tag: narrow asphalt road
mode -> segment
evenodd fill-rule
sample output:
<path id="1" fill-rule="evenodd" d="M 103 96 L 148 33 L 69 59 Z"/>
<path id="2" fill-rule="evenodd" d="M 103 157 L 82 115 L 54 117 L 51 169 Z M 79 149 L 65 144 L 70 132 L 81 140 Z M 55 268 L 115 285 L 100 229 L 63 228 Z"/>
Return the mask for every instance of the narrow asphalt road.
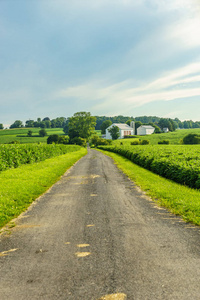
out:
<path id="1" fill-rule="evenodd" d="M 140 192 L 138 188 L 123 174 L 117 168 L 110 158 L 94 150 L 89 150 L 88 154 L 84 157 L 64 175 L 60 181 L 56 184 L 45 194 L 25 213 L 16 222 L 17 226 L 12 229 L 10 234 L 1 234 L 0 239 L 0 300 L 22 300 L 49 299 L 77 300 L 118 299 L 143 300 L 170 299 L 193 300 L 200 299 L 200 228 L 185 223 L 179 218 L 158 207 Z"/>

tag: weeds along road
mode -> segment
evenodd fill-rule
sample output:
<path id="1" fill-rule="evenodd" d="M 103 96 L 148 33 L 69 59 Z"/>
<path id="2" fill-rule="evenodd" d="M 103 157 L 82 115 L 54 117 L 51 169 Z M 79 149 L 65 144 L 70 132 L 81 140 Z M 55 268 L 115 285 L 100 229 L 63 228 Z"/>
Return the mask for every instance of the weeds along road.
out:
<path id="1" fill-rule="evenodd" d="M 193 300 L 200 299 L 200 229 L 182 222 L 180 218 L 173 216 L 165 210 L 157 208 L 153 202 L 147 199 L 127 177 L 120 172 L 110 158 L 94 150 L 89 150 L 88 154 L 83 158 L 56 184 L 33 205 L 16 223 L 10 234 L 3 234 L 0 238 L 0 300 L 52 299 L 75 300 L 118 299 L 143 300 L 170 299 Z"/>

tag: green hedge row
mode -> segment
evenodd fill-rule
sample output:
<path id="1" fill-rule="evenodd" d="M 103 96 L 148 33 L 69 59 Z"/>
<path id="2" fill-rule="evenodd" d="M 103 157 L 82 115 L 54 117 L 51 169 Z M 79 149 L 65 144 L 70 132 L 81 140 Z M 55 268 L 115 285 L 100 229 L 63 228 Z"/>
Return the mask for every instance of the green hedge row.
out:
<path id="1" fill-rule="evenodd" d="M 200 146 L 177 146 L 148 145 L 146 146 L 99 146 L 100 149 L 117 153 L 129 159 L 140 166 L 145 168 L 159 175 L 176 182 L 182 184 L 189 186 L 189 187 L 199 189 L 200 187 Z"/>
<path id="2" fill-rule="evenodd" d="M 16 168 L 23 164 L 28 164 L 37 162 L 42 161 L 49 158 L 64 154 L 71 152 L 78 151 L 80 148 L 80 146 L 74 145 L 50 144 L 52 145 L 42 144 L 16 144 L 10 145 L 5 144 L 7 145 L 0 145 L 0 171 L 3 171 L 10 168 Z"/>

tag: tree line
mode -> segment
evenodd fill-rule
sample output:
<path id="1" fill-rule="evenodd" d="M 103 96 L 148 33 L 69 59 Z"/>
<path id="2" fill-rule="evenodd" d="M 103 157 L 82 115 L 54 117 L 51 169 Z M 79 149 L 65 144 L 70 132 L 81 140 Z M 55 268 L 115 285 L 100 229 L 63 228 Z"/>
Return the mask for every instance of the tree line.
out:
<path id="1" fill-rule="evenodd" d="M 107 124 L 118 123 L 125 123 L 130 124 L 131 121 L 135 121 L 136 129 L 142 125 L 151 125 L 155 127 L 155 132 L 159 133 L 159 129 L 168 128 L 171 132 L 178 128 L 183 129 L 196 128 L 200 128 L 200 121 L 185 120 L 183 122 L 177 118 L 173 119 L 169 118 L 162 118 L 154 116 L 146 116 L 134 117 L 118 115 L 118 116 L 109 117 L 105 116 L 95 116 L 96 121 L 95 130 L 101 130 L 105 134 L 105 128 Z M 37 120 L 26 120 L 24 125 L 22 121 L 16 120 L 12 125 L 11 123 L 10 128 L 25 128 L 23 127 L 32 128 L 34 127 L 39 128 L 63 128 L 67 129 L 71 117 L 66 118 L 64 117 L 58 117 L 54 119 L 50 119 L 48 116 L 42 119 L 37 117 Z M 0 129 L 4 129 L 3 124 L 0 123 Z"/>

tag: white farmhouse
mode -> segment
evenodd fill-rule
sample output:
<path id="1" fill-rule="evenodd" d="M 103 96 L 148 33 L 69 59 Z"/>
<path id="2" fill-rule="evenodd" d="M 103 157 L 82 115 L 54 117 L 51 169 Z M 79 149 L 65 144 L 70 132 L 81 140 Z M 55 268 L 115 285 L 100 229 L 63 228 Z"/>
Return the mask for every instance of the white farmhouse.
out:
<path id="1" fill-rule="evenodd" d="M 110 134 L 109 129 L 115 126 L 117 126 L 119 129 L 119 139 L 125 138 L 123 137 L 129 135 L 134 135 L 135 133 L 135 123 L 133 122 L 131 122 L 131 126 L 127 125 L 128 124 L 114 123 L 107 128 L 106 131 L 106 137 L 104 138 L 108 139 L 112 139 L 112 136 Z"/>
<path id="2" fill-rule="evenodd" d="M 141 126 L 137 128 L 137 135 L 149 135 L 154 133 L 155 129 L 153 126 L 149 125 L 141 125 Z"/>

